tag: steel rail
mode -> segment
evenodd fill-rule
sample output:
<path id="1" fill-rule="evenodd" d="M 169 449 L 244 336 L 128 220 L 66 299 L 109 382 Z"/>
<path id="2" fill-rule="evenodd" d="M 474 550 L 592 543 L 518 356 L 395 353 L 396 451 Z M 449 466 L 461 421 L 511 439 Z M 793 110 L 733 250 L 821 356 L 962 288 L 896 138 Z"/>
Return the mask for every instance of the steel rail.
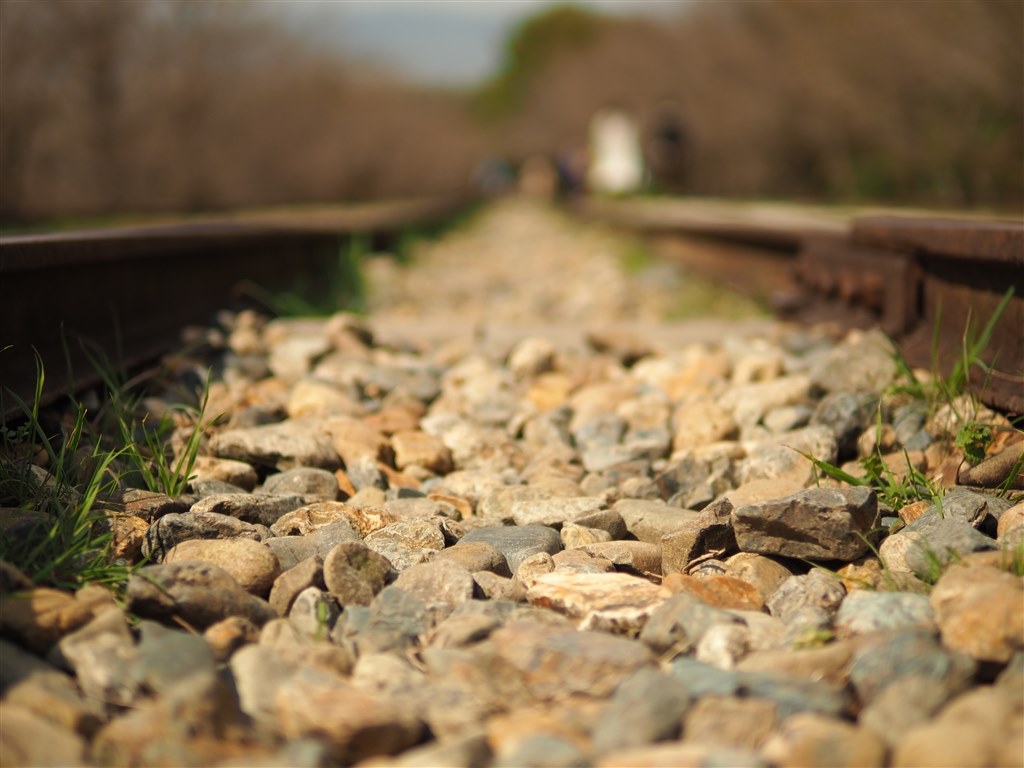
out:
<path id="1" fill-rule="evenodd" d="M 199 217 L 176 223 L 0 237 L 0 392 L 8 390 L 27 402 L 33 397 L 37 357 L 47 371 L 46 403 L 77 387 L 94 385 L 99 377 L 89 363 L 85 344 L 98 347 L 119 366 L 133 366 L 154 359 L 180 341 L 181 330 L 190 325 L 210 323 L 216 312 L 242 300 L 244 286 L 255 284 L 271 289 L 284 285 L 296 274 L 322 271 L 338 254 L 343 241 L 356 235 L 372 237 L 376 244 L 413 226 L 442 222 L 468 206 L 467 199 L 439 198 L 358 205 L 249 211 L 231 215 Z M 6 415 L 18 411 L 13 398 L 7 396 L 2 406 Z"/>

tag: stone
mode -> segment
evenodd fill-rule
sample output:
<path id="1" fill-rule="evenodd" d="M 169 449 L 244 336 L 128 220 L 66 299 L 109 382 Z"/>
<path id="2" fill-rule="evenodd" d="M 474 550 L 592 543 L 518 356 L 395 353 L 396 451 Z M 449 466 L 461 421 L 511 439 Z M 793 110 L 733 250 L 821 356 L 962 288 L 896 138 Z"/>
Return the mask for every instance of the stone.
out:
<path id="1" fill-rule="evenodd" d="M 977 669 L 977 663 L 969 656 L 943 648 L 932 632 L 913 629 L 905 629 L 878 636 L 876 643 L 866 645 L 855 653 L 850 669 L 850 680 L 862 704 L 870 704 L 882 691 L 906 678 L 917 677 L 930 679 L 941 683 L 950 695 L 962 690 L 969 685 Z"/>
<path id="2" fill-rule="evenodd" d="M 288 622 L 303 635 L 319 642 L 327 640 L 341 612 L 341 607 L 333 596 L 313 585 L 301 591 L 295 598 L 288 611 Z"/>
<path id="3" fill-rule="evenodd" d="M 395 581 L 395 586 L 421 599 L 436 621 L 445 618 L 460 605 L 472 599 L 474 591 L 474 581 L 469 571 L 455 563 L 442 560 L 436 560 L 411 566 L 401 573 Z"/>
<path id="4" fill-rule="evenodd" d="M 790 576 L 794 575 L 790 569 L 770 557 L 753 553 L 740 552 L 726 559 L 726 574 L 737 577 L 756 587 L 761 594 L 763 600 L 767 601 L 774 593 Z"/>
<path id="5" fill-rule="evenodd" d="M 248 523 L 228 515 L 212 512 L 189 512 L 181 514 L 168 514 L 156 520 L 147 530 L 142 548 L 143 555 L 153 560 L 160 560 L 177 544 L 183 541 L 193 539 L 235 539 L 242 538 L 258 541 L 265 541 L 271 533 L 265 525 Z"/>
<path id="6" fill-rule="evenodd" d="M 564 573 L 554 572 L 536 578 L 528 588 L 527 599 L 532 605 L 549 608 L 579 621 L 579 626 L 584 629 L 601 629 L 619 634 L 637 635 L 656 608 L 671 596 L 669 591 L 644 579 L 621 573 Z"/>
<path id="7" fill-rule="evenodd" d="M 12 702 L 4 702 L 3 727 L 0 731 L 0 758 L 4 765 L 39 765 L 61 766 L 82 764 L 85 753 L 85 741 L 79 734 L 58 725 L 27 708 Z"/>
<path id="8" fill-rule="evenodd" d="M 73 670 L 83 694 L 94 700 L 122 706 L 131 705 L 138 693 L 138 682 L 132 674 L 131 664 L 137 657 L 135 642 L 124 614 L 115 607 L 101 613 L 86 625 L 63 637 L 59 642 L 56 649 L 62 662 Z"/>
<path id="9" fill-rule="evenodd" d="M 897 375 L 896 354 L 891 341 L 881 331 L 873 330 L 866 332 L 854 331 L 839 345 L 830 350 L 815 362 L 811 370 L 811 385 L 826 392 L 881 392 L 895 380 Z"/>
<path id="10" fill-rule="evenodd" d="M 639 541 L 660 545 L 664 537 L 677 531 L 688 522 L 697 516 L 697 513 L 671 506 L 660 500 L 624 499 L 617 502 L 613 507 L 622 517 L 628 531 Z"/>
<path id="11" fill-rule="evenodd" d="M 594 557 L 603 558 L 612 562 L 618 569 L 641 575 L 659 575 L 661 570 L 662 551 L 660 545 L 639 541 L 611 541 L 585 545 L 579 549 Z"/>
<path id="12" fill-rule="evenodd" d="M 165 563 L 188 561 L 202 561 L 221 567 L 233 577 L 244 590 L 260 597 L 266 597 L 280 572 L 280 564 L 275 554 L 263 543 L 246 539 L 194 539 L 184 541 L 174 546 L 163 559 Z"/>
<path id="13" fill-rule="evenodd" d="M 780 731 L 767 740 L 760 753 L 774 765 L 795 768 L 802 766 L 827 764 L 839 768 L 883 768 L 886 764 L 886 745 L 882 739 L 869 730 L 837 719 L 813 713 L 798 713 L 784 722 Z"/>
<path id="14" fill-rule="evenodd" d="M 180 514 L 188 511 L 188 505 L 186 501 L 163 494 L 140 489 L 130 488 L 121 493 L 122 512 L 127 515 L 141 518 L 149 523 L 162 516 L 172 513 Z"/>
<path id="15" fill-rule="evenodd" d="M 534 621 L 512 621 L 491 634 L 490 641 L 498 657 L 508 662 L 519 671 L 533 695 L 542 700 L 576 695 L 597 698 L 608 696 L 621 681 L 641 668 L 653 665 L 654 657 L 642 643 L 602 632 L 584 631 L 553 625 L 540 624 Z"/>
<path id="16" fill-rule="evenodd" d="M 254 468 L 246 462 L 219 458 L 211 456 L 197 456 L 193 465 L 191 475 L 192 483 L 207 481 L 218 481 L 228 483 L 247 491 L 252 491 L 258 483 L 258 476 Z"/>
<path id="17" fill-rule="evenodd" d="M 321 617 L 324 626 L 333 621 L 335 623 L 329 637 L 333 637 L 338 624 L 337 607 L 331 605 L 322 592 L 313 588 L 306 597 L 297 598 L 296 605 L 301 600 L 304 604 L 301 609 L 305 615 L 300 618 L 299 611 L 287 618 L 272 619 L 261 628 L 258 641 L 259 645 L 270 649 L 293 670 L 304 665 L 315 667 L 327 674 L 339 677 L 347 677 L 352 672 L 354 656 L 350 649 L 328 641 L 321 627 Z M 323 604 L 325 612 L 319 618 L 315 614 L 316 604 Z M 308 618 L 313 618 L 314 622 L 308 622 Z"/>
<path id="18" fill-rule="evenodd" d="M 907 628 L 936 629 L 935 614 L 926 595 L 901 592 L 874 592 L 863 590 L 856 590 L 845 597 L 836 615 L 834 624 L 837 634 L 844 636 Z"/>
<path id="19" fill-rule="evenodd" d="M 182 562 L 171 564 L 148 566 L 137 571 L 129 580 L 126 593 L 126 602 L 128 610 L 142 617 L 170 621 L 178 617 L 200 630 L 230 616 L 241 616 L 260 626 L 276 614 L 266 601 L 244 591 L 235 579 L 222 569 L 212 564 L 199 562 Z"/>
<path id="20" fill-rule="evenodd" d="M 561 527 L 560 538 L 565 549 L 572 549 L 590 544 L 611 541 L 612 537 L 610 533 L 601 529 L 585 527 L 568 522 Z"/>
<path id="21" fill-rule="evenodd" d="M 661 540 L 662 552 L 662 574 L 684 573 L 696 558 L 712 553 L 722 556 L 736 551 L 737 545 L 735 536 L 732 529 L 732 503 L 727 499 L 723 498 L 694 515 L 686 515 L 677 529 L 663 536 Z"/>
<path id="22" fill-rule="evenodd" d="M 507 362 L 507 368 L 520 378 L 529 378 L 553 370 L 557 350 L 551 341 L 542 337 L 529 337 L 521 340 L 510 351 Z"/>
<path id="23" fill-rule="evenodd" d="M 344 611 L 331 636 L 332 641 L 344 647 L 353 647 L 359 655 L 371 652 L 403 651 L 413 646 L 431 627 L 431 616 L 425 603 L 417 597 L 392 584 L 378 594 L 367 609 L 351 608 Z"/>
<path id="24" fill-rule="evenodd" d="M 140 635 L 134 659 L 130 665 L 130 673 L 141 690 L 161 696 L 188 676 L 214 673 L 215 661 L 212 650 L 201 636 L 175 629 L 170 629 L 154 622 L 144 620 L 139 622 L 137 629 Z"/>
<path id="25" fill-rule="evenodd" d="M 779 586 L 767 601 L 766 606 L 771 614 L 786 622 L 800 610 L 806 608 L 821 609 L 829 616 L 834 615 L 846 595 L 846 590 L 839 578 L 818 569 L 813 569 L 806 574 L 791 576 Z"/>
<path id="26" fill-rule="evenodd" d="M 457 543 L 436 552 L 431 559 L 432 562 L 443 561 L 450 561 L 472 573 L 483 571 L 489 571 L 498 575 L 509 577 L 511 573 L 504 556 L 492 545 L 483 541 L 468 541 L 464 538 Z"/>
<path id="27" fill-rule="evenodd" d="M 878 407 L 878 396 L 862 392 L 832 391 L 818 402 L 811 420 L 811 424 L 819 424 L 828 427 L 833 433 L 837 442 L 837 460 L 842 461 L 857 457 L 857 441 L 860 434 L 874 422 Z"/>
<path id="28" fill-rule="evenodd" d="M 622 540 L 629 537 L 629 532 L 621 515 L 613 509 L 605 509 L 578 517 L 574 522 L 579 526 L 601 530 L 607 532 L 613 540 Z"/>
<path id="29" fill-rule="evenodd" d="M 259 628 L 249 620 L 241 617 L 233 616 L 210 625 L 203 633 L 203 637 L 209 645 L 216 661 L 220 663 L 226 662 L 240 649 L 247 645 L 255 643 L 259 640 Z"/>
<path id="30" fill-rule="evenodd" d="M 729 747 L 716 743 L 698 743 L 689 741 L 660 744 L 618 751 L 600 757 L 595 768 L 679 768 L 679 766 L 700 766 L 708 768 L 768 768 L 769 764 L 754 751 Z"/>
<path id="31" fill-rule="evenodd" d="M 914 537 L 903 553 L 906 565 L 916 577 L 933 584 L 948 565 L 971 553 L 997 549 L 996 541 L 978 531 L 968 523 L 952 519 L 941 519 L 924 517 L 897 535 Z"/>
<path id="32" fill-rule="evenodd" d="M 366 546 L 383 556 L 389 561 L 396 571 L 400 572 L 411 566 L 428 560 L 433 553 L 445 547 L 445 537 L 439 522 L 443 518 L 423 519 L 412 518 L 399 520 L 369 534 L 364 539 Z"/>
<path id="33" fill-rule="evenodd" d="M 526 600 L 527 588 L 521 581 L 499 575 L 489 571 L 478 571 L 473 573 L 474 582 L 485 597 L 491 600 L 499 601 L 522 602 Z"/>
<path id="34" fill-rule="evenodd" d="M 444 474 L 453 470 L 453 461 L 451 452 L 445 444 L 438 438 L 418 430 L 406 430 L 393 433 L 391 443 L 395 458 L 395 466 L 400 470 L 412 465 L 419 466 L 437 474 Z"/>
<path id="35" fill-rule="evenodd" d="M 596 753 L 602 754 L 661 741 L 677 739 L 681 731 L 683 716 L 692 703 L 687 688 L 676 678 L 651 668 L 642 668 L 616 688 L 594 731 L 593 748 Z"/>
<path id="36" fill-rule="evenodd" d="M 395 571 L 388 559 L 361 542 L 342 542 L 333 548 L 323 562 L 322 577 L 328 591 L 344 605 L 369 605 L 375 595 L 379 593 L 395 577 Z"/>
<path id="37" fill-rule="evenodd" d="M 489 544 L 504 556 L 511 572 L 515 572 L 524 559 L 538 552 L 556 553 L 562 548 L 558 532 L 548 526 L 529 525 L 527 526 L 487 526 L 476 528 L 470 531 L 460 540 L 460 544 L 481 541 Z"/>
<path id="38" fill-rule="evenodd" d="M 684 574 L 674 573 L 666 577 L 661 584 L 673 593 L 688 593 L 713 606 L 730 609 L 753 611 L 761 611 L 764 607 L 764 600 L 758 588 L 742 580 L 725 574 L 714 574 L 699 578 Z"/>
<path id="39" fill-rule="evenodd" d="M 376 530 L 398 520 L 397 516 L 384 510 L 357 507 L 349 503 L 341 502 L 317 502 L 297 509 L 284 515 L 273 524 L 270 529 L 275 536 L 298 535 L 307 535 L 326 525 L 341 523 L 348 523 L 359 539 Z"/>
<path id="40" fill-rule="evenodd" d="M 335 417 L 323 422 L 323 429 L 330 437 L 332 445 L 347 467 L 355 465 L 360 459 L 368 458 L 374 461 L 389 461 L 391 452 L 390 443 L 382 432 L 359 419 L 348 417 Z"/>
<path id="41" fill-rule="evenodd" d="M 841 640 L 827 644 L 804 648 L 781 647 L 754 649 L 735 665 L 736 669 L 746 672 L 773 673 L 799 679 L 824 681 L 840 688 L 846 683 L 850 666 L 854 656 L 864 644 L 855 640 Z"/>
<path id="42" fill-rule="evenodd" d="M 568 739 L 544 733 L 529 736 L 517 743 L 514 748 L 499 753 L 493 764 L 497 768 L 519 768 L 526 765 L 542 768 L 587 768 L 590 764 L 585 752 L 576 744 Z"/>
<path id="43" fill-rule="evenodd" d="M 1000 541 L 1005 540 L 1012 530 L 1019 527 L 1024 526 L 1024 502 L 1020 502 L 1007 510 L 1000 516 L 997 527 L 997 536 Z"/>
<path id="44" fill-rule="evenodd" d="M 334 471 L 341 467 L 341 459 L 332 446 L 328 435 L 313 422 L 294 418 L 277 424 L 227 430 L 214 435 L 210 439 L 209 450 L 216 457 L 240 460 L 258 467 L 276 468 L 282 470 L 298 467 L 318 467 Z"/>
<path id="45" fill-rule="evenodd" d="M 331 383 L 311 377 L 299 379 L 290 389 L 286 406 L 289 417 L 298 419 L 305 417 L 320 417 L 340 415 L 360 416 L 366 408 L 343 389 Z"/>
<path id="46" fill-rule="evenodd" d="M 600 510 L 605 506 L 603 501 L 596 498 L 581 496 L 531 500 L 521 500 L 513 502 L 511 508 L 512 518 L 518 526 L 541 525 L 559 528 L 564 523 Z"/>
<path id="47" fill-rule="evenodd" d="M 872 731 L 893 749 L 909 731 L 928 722 L 933 716 L 955 693 L 944 682 L 932 678 L 915 676 L 904 676 L 897 685 L 891 685 L 885 688 L 859 713 L 858 724 Z"/>
<path id="48" fill-rule="evenodd" d="M 271 607 L 280 616 L 286 616 L 297 595 L 310 586 L 324 588 L 323 560 L 318 555 L 312 555 L 281 574 L 275 580 L 269 594 L 268 601 Z"/>
<path id="49" fill-rule="evenodd" d="M 739 433 L 739 428 L 730 410 L 712 400 L 697 400 L 692 402 L 682 404 L 675 409 L 672 418 L 673 439 L 672 450 L 678 453 L 701 448 L 710 443 L 737 438 Z"/>
<path id="50" fill-rule="evenodd" d="M 294 664 L 288 662 L 272 648 L 262 645 L 249 645 L 240 649 L 231 657 L 229 664 L 238 694 L 240 709 L 258 722 L 273 725 L 275 721 L 275 705 L 277 692 L 285 683 L 295 670 Z"/>
<path id="51" fill-rule="evenodd" d="M 301 507 L 305 502 L 303 497 L 295 494 L 270 496 L 244 493 L 246 494 L 228 494 L 209 496 L 196 502 L 189 511 L 194 515 L 211 514 L 219 514 L 237 518 L 245 522 L 270 526 L 285 514 Z"/>
<path id="52" fill-rule="evenodd" d="M 310 467 L 298 467 L 268 476 L 260 489 L 260 493 L 285 496 L 296 495 L 302 496 L 306 503 L 318 501 L 334 501 L 338 499 L 339 487 L 335 474 L 324 469 Z"/>
<path id="53" fill-rule="evenodd" d="M 713 625 L 723 623 L 740 623 L 739 618 L 722 609 L 712 607 L 697 597 L 686 593 L 678 593 L 663 601 L 649 616 L 640 635 L 640 640 L 651 648 L 655 653 L 664 654 L 670 650 L 680 653 L 684 653 L 694 650 L 702 637 Z"/>
<path id="54" fill-rule="evenodd" d="M 738 546 L 742 551 L 809 559 L 851 561 L 868 552 L 867 536 L 874 527 L 877 514 L 877 500 L 873 491 L 863 487 L 847 488 L 813 488 L 779 499 L 739 507 L 732 512 L 732 522 Z"/>
<path id="55" fill-rule="evenodd" d="M 1024 618 L 1021 613 L 1024 602 L 1024 578 L 993 567 L 953 564 L 939 580 L 928 597 L 940 630 L 943 644 L 952 650 L 967 654 L 979 661 L 1005 663 L 1024 647 Z"/>
<path id="56" fill-rule="evenodd" d="M 0 598 L 0 635 L 14 639 L 40 655 L 45 655 L 46 651 L 64 636 L 88 623 L 94 617 L 93 607 L 76 600 L 73 594 L 46 587 L 36 587 L 26 591 L 10 593 Z"/>
<path id="57" fill-rule="evenodd" d="M 766 699 L 708 695 L 697 700 L 686 716 L 683 727 L 687 740 L 742 749 L 756 750 L 764 743 L 777 725 L 778 715 L 775 703 Z"/>

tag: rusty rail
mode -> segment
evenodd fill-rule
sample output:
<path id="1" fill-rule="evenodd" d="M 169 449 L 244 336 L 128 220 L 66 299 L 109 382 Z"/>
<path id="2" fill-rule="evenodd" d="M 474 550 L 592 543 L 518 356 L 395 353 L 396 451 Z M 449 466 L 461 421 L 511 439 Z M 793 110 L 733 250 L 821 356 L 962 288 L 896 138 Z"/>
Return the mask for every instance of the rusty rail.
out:
<path id="1" fill-rule="evenodd" d="M 964 337 L 979 333 L 1011 287 L 1015 293 L 999 318 L 982 358 L 986 368 L 973 368 L 971 377 L 984 402 L 1011 413 L 1024 413 L 1024 221 L 974 218 L 942 218 L 929 215 L 843 215 L 827 209 L 777 205 L 735 205 L 698 201 L 675 200 L 589 201 L 578 204 L 577 213 L 646 234 L 662 254 L 696 271 L 764 301 L 780 315 L 802 321 L 833 320 L 849 326 L 879 326 L 900 343 L 902 353 L 911 365 L 948 371 L 962 353 Z"/>

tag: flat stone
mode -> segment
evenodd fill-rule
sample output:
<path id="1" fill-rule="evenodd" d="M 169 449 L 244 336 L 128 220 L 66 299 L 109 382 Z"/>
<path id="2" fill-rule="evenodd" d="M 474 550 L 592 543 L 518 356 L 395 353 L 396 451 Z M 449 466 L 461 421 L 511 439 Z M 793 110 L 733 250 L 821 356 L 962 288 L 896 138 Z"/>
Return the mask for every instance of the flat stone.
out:
<path id="1" fill-rule="evenodd" d="M 129 579 L 126 595 L 127 609 L 140 616 L 160 620 L 172 620 L 176 615 L 200 630 L 230 616 L 241 616 L 260 626 L 276 615 L 267 602 L 244 591 L 235 579 L 223 569 L 209 563 L 193 562 L 182 562 L 171 564 L 148 566 L 140 570 Z"/>
<path id="2" fill-rule="evenodd" d="M 488 543 L 504 556 L 511 572 L 515 572 L 524 559 L 538 552 L 556 553 L 562 548 L 558 532 L 547 526 L 530 525 L 528 526 L 489 526 L 476 528 L 470 531 L 460 540 L 460 544 L 478 541 Z"/>
<path id="3" fill-rule="evenodd" d="M 0 598 L 0 634 L 17 640 L 40 655 L 45 655 L 46 651 L 63 636 L 88 623 L 93 617 L 93 607 L 76 600 L 73 594 L 45 587 L 36 587 L 27 591 L 11 593 Z"/>
<path id="4" fill-rule="evenodd" d="M 998 549 L 996 541 L 976 530 L 968 523 L 952 519 L 938 519 L 922 518 L 895 536 L 913 536 L 914 540 L 908 545 L 903 554 L 907 566 L 918 578 L 933 584 L 946 567 L 970 553 Z"/>
<path id="5" fill-rule="evenodd" d="M 558 528 L 567 521 L 574 521 L 578 518 L 600 510 L 605 506 L 603 501 L 596 498 L 583 496 L 579 497 L 561 497 L 531 500 L 519 500 L 512 503 L 511 508 L 512 518 L 518 526 L 543 525 Z"/>
<path id="6" fill-rule="evenodd" d="M 280 572 L 280 564 L 275 554 L 263 543 L 246 539 L 194 539 L 181 542 L 171 549 L 164 558 L 165 564 L 186 561 L 202 561 L 221 567 L 233 577 L 245 591 L 261 597 L 266 597 Z"/>
<path id="7" fill-rule="evenodd" d="M 268 476 L 260 489 L 260 493 L 283 496 L 296 495 L 302 496 L 306 503 L 317 501 L 334 501 L 338 499 L 339 487 L 334 473 L 324 469 L 309 467 L 299 467 Z"/>
<path id="8" fill-rule="evenodd" d="M 992 567 L 953 564 L 939 580 L 928 597 L 938 623 L 944 645 L 952 650 L 967 654 L 980 661 L 1006 663 L 1019 651 L 1024 648 L 1024 621 L 1021 616 L 1024 602 L 1024 578 Z"/>
<path id="9" fill-rule="evenodd" d="M 901 592 L 874 592 L 863 590 L 857 590 L 847 595 L 843 601 L 835 618 L 835 628 L 839 635 L 853 635 L 915 627 L 926 629 L 936 629 L 935 614 L 926 595 Z"/>
<path id="10" fill-rule="evenodd" d="M 398 520 L 398 516 L 381 509 L 359 507 L 349 503 L 332 501 L 327 501 L 306 505 L 284 515 L 271 527 L 271 531 L 275 536 L 296 535 L 306 535 L 325 525 L 343 522 L 349 523 L 361 539 L 370 533 Z"/>
<path id="11" fill-rule="evenodd" d="M 301 507 L 305 502 L 304 497 L 293 494 L 289 495 L 268 496 L 253 494 L 225 494 L 206 497 L 196 502 L 189 511 L 192 515 L 219 514 L 237 518 L 245 522 L 270 526 L 285 514 Z"/>
<path id="12" fill-rule="evenodd" d="M 629 532 L 621 515 L 613 509 L 604 509 L 579 517 L 573 522 L 580 526 L 602 530 L 608 533 L 613 541 L 625 539 L 629 536 Z"/>
<path id="13" fill-rule="evenodd" d="M 685 593 L 690 594 L 713 606 L 739 610 L 758 611 L 764 609 L 764 600 L 759 590 L 754 586 L 743 580 L 724 574 L 715 574 L 699 578 L 683 574 L 676 573 L 668 575 L 662 582 L 664 587 L 674 593 Z"/>
<path id="14" fill-rule="evenodd" d="M 123 491 L 121 500 L 124 514 L 142 518 L 150 523 L 166 514 L 175 513 L 179 514 L 188 511 L 188 505 L 186 501 L 159 493 L 134 488 Z"/>
<path id="15" fill-rule="evenodd" d="M 395 581 L 395 586 L 421 599 L 437 621 L 446 617 L 460 605 L 472 599 L 474 591 L 474 581 L 469 571 L 453 562 L 441 560 L 435 560 L 411 566 L 401 573 Z"/>
<path id="16" fill-rule="evenodd" d="M 152 621 L 142 620 L 137 626 L 140 636 L 135 656 L 130 665 L 130 673 L 141 689 L 159 696 L 173 688 L 182 680 L 192 675 L 212 674 L 215 668 L 215 661 L 212 650 L 202 637 L 179 629 L 170 629 Z"/>
<path id="17" fill-rule="evenodd" d="M 395 576 L 395 570 L 388 559 L 361 542 L 342 542 L 332 549 L 323 562 L 322 574 L 324 583 L 328 591 L 339 600 L 342 605 L 369 605 L 373 599 Z"/>
<path id="18" fill-rule="evenodd" d="M 209 449 L 214 456 L 239 460 L 259 467 L 275 467 L 280 470 L 296 467 L 318 467 L 334 471 L 341 467 L 341 459 L 332 446 L 329 438 L 315 423 L 303 420 L 289 420 L 276 424 L 230 430 L 213 435 L 210 440 Z"/>
<path id="19" fill-rule="evenodd" d="M 671 596 L 669 591 L 642 578 L 620 573 L 567 573 L 553 572 L 536 578 L 527 590 L 527 599 L 533 605 L 548 608 L 578 620 L 582 629 L 602 629 L 621 634 L 637 635 L 654 610 Z"/>
<path id="20" fill-rule="evenodd" d="M 873 491 L 862 487 L 848 488 L 814 488 L 771 501 L 739 507 L 731 514 L 738 547 L 743 551 L 800 558 L 850 561 L 868 552 L 866 537 L 873 528 L 877 514 L 877 500 Z"/>
<path id="21" fill-rule="evenodd" d="M 532 694 L 541 700 L 576 695 L 597 698 L 608 696 L 622 680 L 643 667 L 652 666 L 655 658 L 642 643 L 602 632 L 584 631 L 530 621 L 513 621 L 493 633 L 490 640 L 498 656 L 512 664 L 523 676 Z"/>
<path id="22" fill-rule="evenodd" d="M 697 513 L 671 506 L 660 500 L 624 499 L 617 502 L 613 507 L 622 517 L 628 531 L 640 541 L 660 545 L 664 537 L 677 531 L 696 517 Z"/>

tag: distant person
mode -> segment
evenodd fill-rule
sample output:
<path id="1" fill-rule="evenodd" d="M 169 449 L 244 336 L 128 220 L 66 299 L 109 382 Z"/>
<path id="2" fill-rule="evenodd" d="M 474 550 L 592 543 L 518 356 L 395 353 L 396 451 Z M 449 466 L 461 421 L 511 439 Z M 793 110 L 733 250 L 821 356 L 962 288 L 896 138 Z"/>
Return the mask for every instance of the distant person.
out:
<path id="1" fill-rule="evenodd" d="M 653 185 L 658 192 L 679 193 L 685 189 L 688 172 L 690 149 L 690 142 L 685 123 L 678 110 L 672 103 L 666 103 L 659 108 L 650 131 L 647 146 L 646 158 L 650 169 Z"/>
<path id="2" fill-rule="evenodd" d="M 616 195 L 634 193 L 641 188 L 644 178 L 644 166 L 638 130 L 633 120 L 624 111 L 608 108 L 595 113 L 590 125 L 590 163 L 587 173 L 587 185 L 590 190 L 599 193 Z"/>

